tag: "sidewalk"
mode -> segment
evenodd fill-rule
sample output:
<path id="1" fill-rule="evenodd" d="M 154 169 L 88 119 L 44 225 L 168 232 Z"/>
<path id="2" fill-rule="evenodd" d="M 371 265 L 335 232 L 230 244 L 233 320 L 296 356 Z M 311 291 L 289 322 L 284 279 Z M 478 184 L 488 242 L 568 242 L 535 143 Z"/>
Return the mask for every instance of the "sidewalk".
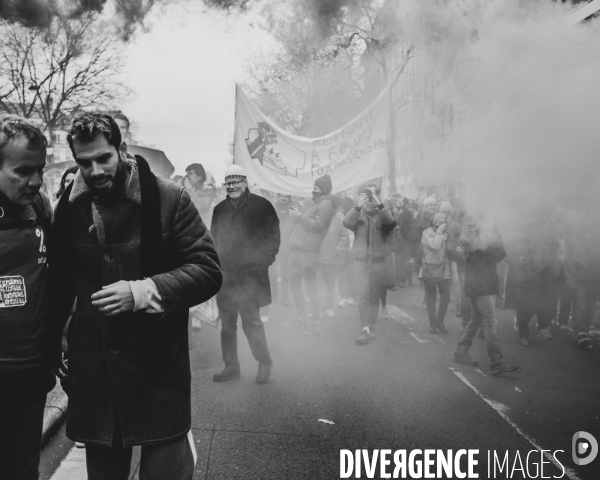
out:
<path id="1" fill-rule="evenodd" d="M 62 423 L 66 415 L 68 404 L 68 400 L 67 396 L 62 389 L 58 381 L 57 384 L 53 390 L 48 393 L 44 415 L 42 439 L 42 446 L 46 442 Z"/>

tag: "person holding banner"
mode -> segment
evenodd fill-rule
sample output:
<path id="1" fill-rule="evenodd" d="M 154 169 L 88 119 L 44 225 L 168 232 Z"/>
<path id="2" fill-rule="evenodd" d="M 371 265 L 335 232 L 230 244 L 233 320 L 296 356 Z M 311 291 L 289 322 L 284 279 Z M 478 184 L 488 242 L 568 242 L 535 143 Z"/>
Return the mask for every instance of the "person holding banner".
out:
<path id="1" fill-rule="evenodd" d="M 223 287 L 217 296 L 217 302 L 222 322 L 221 339 L 222 352 L 225 369 L 213 376 L 215 382 L 224 382 L 240 378 L 240 367 L 237 351 L 237 319 L 240 314 L 242 321 L 242 327 L 247 338 L 254 358 L 260 363 L 255 383 L 262 384 L 267 383 L 270 377 L 272 362 L 268 348 L 263 324 L 259 314 L 259 308 L 271 304 L 271 292 L 268 271 L 268 267 L 273 264 L 280 247 L 280 233 L 279 220 L 274 207 L 266 198 L 250 193 L 245 170 L 237 165 L 232 165 L 225 171 L 225 187 L 227 191 L 227 197 L 215 207 L 212 218 L 211 231 L 219 256 L 224 277 Z"/>
<path id="2" fill-rule="evenodd" d="M 332 181 L 329 175 L 324 175 L 315 181 L 312 194 L 314 205 L 303 214 L 297 209 L 290 209 L 290 216 L 297 222 L 291 234 L 289 263 L 290 269 L 290 283 L 298 318 L 286 320 L 282 325 L 286 327 L 305 327 L 304 334 L 313 336 L 317 334 L 320 328 L 319 322 L 320 312 L 319 302 L 316 287 L 316 272 L 322 243 L 326 235 L 336 210 L 342 204 L 337 196 L 331 195 L 332 187 Z M 307 318 L 304 297 L 301 284 L 303 279 L 309 297 L 312 317 L 309 322 Z"/>

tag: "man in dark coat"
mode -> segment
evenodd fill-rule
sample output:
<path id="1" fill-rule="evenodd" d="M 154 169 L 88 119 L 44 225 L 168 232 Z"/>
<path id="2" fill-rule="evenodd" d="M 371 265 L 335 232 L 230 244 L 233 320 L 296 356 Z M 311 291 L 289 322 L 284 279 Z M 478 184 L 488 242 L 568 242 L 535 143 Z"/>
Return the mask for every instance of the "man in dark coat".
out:
<path id="1" fill-rule="evenodd" d="M 509 266 L 506 289 L 506 308 L 514 309 L 516 313 L 516 326 L 522 346 L 529 346 L 529 322 L 533 316 L 537 315 L 538 336 L 546 340 L 552 339 L 550 328 L 551 321 L 556 313 L 558 276 L 560 272 L 558 255 L 559 251 L 559 242 L 550 218 L 542 216 L 526 223 L 519 229 L 519 236 L 509 250 Z"/>
<path id="2" fill-rule="evenodd" d="M 46 139 L 42 132 L 27 120 L 13 115 L 2 115 L 0 119 L 0 479 L 27 480 L 38 477 L 43 419 L 47 392 L 57 383 L 51 367 L 47 340 L 51 317 L 49 313 L 50 288 L 47 258 L 51 247 L 48 241 L 51 235 L 51 209 L 49 200 L 40 190 L 43 183 L 43 169 L 46 163 Z M 60 344 L 56 343 L 56 351 L 60 356 Z"/>
<path id="3" fill-rule="evenodd" d="M 221 263 L 224 277 L 223 287 L 217 297 L 217 301 L 222 322 L 221 339 L 222 352 L 225 365 L 224 370 L 214 375 L 213 380 L 219 382 L 240 378 L 240 366 L 237 353 L 237 319 L 239 314 L 242 320 L 242 327 L 248 340 L 253 356 L 260 363 L 255 383 L 263 384 L 269 381 L 272 363 L 267 344 L 264 328 L 259 312 L 260 308 L 271 303 L 271 293 L 268 272 L 268 267 L 274 263 L 280 244 L 279 220 L 276 212 L 270 201 L 249 192 L 245 170 L 237 165 L 233 165 L 225 172 L 225 186 L 229 195 L 214 208 L 211 230 Z"/>
<path id="4" fill-rule="evenodd" d="M 497 264 L 507 255 L 500 235 L 495 226 L 485 221 L 483 217 L 475 218 L 471 217 L 465 223 L 462 233 L 462 239 L 465 251 L 465 296 L 470 299 L 471 309 L 471 317 L 458 344 L 454 357 L 455 362 L 473 366 L 479 364 L 468 353 L 478 329 L 483 325 L 491 367 L 491 374 L 495 376 L 516 370 L 518 366 L 505 363 L 500 348 L 497 332 L 497 321 L 494 305 L 494 297 L 499 291 L 499 280 L 497 270 Z"/>
<path id="5" fill-rule="evenodd" d="M 191 438 L 191 377 L 188 347 L 188 309 L 211 298 L 219 291 L 222 279 L 217 255 L 210 236 L 187 192 L 175 183 L 154 176 L 143 157 L 129 158 L 118 127 L 111 116 L 100 114 L 83 114 L 73 120 L 68 139 L 74 157 L 80 170 L 60 200 L 55 213 L 57 263 L 60 270 L 55 284 L 62 286 L 56 316 L 65 322 L 76 295 L 77 307 L 69 328 L 69 361 L 67 377 L 62 379 L 69 396 L 67 437 L 85 444 L 88 479 L 128 479 L 133 445 L 142 445 L 140 478 L 192 479 L 196 453 Z"/>

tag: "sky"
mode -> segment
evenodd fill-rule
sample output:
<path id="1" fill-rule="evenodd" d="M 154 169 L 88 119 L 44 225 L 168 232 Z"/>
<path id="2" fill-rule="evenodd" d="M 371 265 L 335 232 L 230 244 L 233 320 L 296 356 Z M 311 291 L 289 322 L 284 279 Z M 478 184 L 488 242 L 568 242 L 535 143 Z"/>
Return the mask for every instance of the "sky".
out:
<path id="1" fill-rule="evenodd" d="M 230 144 L 233 140 L 235 105 L 235 83 L 243 80 L 243 60 L 261 48 L 268 48 L 269 40 L 265 33 L 250 26 L 248 18 L 243 16 L 227 17 L 220 13 L 207 13 L 197 6 L 185 2 L 153 10 L 146 19 L 147 32 L 140 32 L 124 52 L 127 58 L 124 80 L 133 92 L 132 98 L 122 109 L 134 124 L 134 138 L 139 144 L 162 149 L 175 167 L 175 174 L 183 174 L 186 166 L 192 163 L 200 163 L 215 176 L 218 184 L 222 181 L 224 171 L 231 158 Z"/>

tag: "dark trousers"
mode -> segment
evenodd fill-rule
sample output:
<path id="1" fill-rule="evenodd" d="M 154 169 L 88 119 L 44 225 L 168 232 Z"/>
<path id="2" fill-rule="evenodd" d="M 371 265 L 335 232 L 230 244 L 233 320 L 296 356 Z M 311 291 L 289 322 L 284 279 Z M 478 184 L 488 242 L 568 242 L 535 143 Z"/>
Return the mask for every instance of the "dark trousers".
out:
<path id="1" fill-rule="evenodd" d="M 302 285 L 303 280 L 310 302 L 312 317 L 312 321 L 318 321 L 320 309 L 316 286 L 316 280 L 317 256 L 308 252 L 300 250 L 291 250 L 289 259 L 290 281 L 290 286 L 298 317 L 303 318 L 307 317 Z"/>
<path id="2" fill-rule="evenodd" d="M 462 324 L 463 328 L 467 325 L 470 319 L 471 315 L 471 306 L 470 299 L 464 295 L 465 275 L 465 265 L 457 262 L 457 270 L 461 293 L 460 308 Z"/>
<path id="3" fill-rule="evenodd" d="M 341 268 L 340 266 L 338 277 L 338 285 L 341 298 L 349 298 L 355 296 L 354 269 L 354 257 L 350 254 L 346 254 L 343 258 Z"/>
<path id="4" fill-rule="evenodd" d="M 55 377 L 46 372 L 26 370 L 22 371 L 0 372 L 0 480 L 37 480 L 39 464 L 44 411 L 47 393 L 55 383 Z"/>
<path id="5" fill-rule="evenodd" d="M 434 327 L 443 325 L 444 320 L 450 300 L 450 295 L 451 279 L 432 281 L 424 279 L 425 297 L 430 326 Z M 436 312 L 437 292 L 439 291 L 440 297 L 440 302 Z"/>
<path id="6" fill-rule="evenodd" d="M 289 255 L 290 251 L 288 247 L 287 249 L 280 249 L 279 253 L 278 253 L 274 264 L 269 267 L 269 276 L 271 283 L 271 289 L 274 298 L 278 297 L 280 301 L 287 301 L 289 297 L 290 278 L 289 271 Z M 281 278 L 281 289 L 279 291 L 278 278 Z"/>
<path id="7" fill-rule="evenodd" d="M 490 295 L 484 296 L 470 297 L 472 315 L 464 330 L 463 335 L 457 346 L 457 353 L 464 355 L 467 353 L 472 345 L 473 340 L 479 329 L 483 326 L 484 330 L 487 347 L 487 351 L 490 358 L 490 362 L 492 366 L 502 364 L 503 358 L 500 348 L 497 332 L 497 319 L 495 315 L 494 298 Z"/>
<path id="8" fill-rule="evenodd" d="M 410 262 L 411 252 L 410 246 L 407 240 L 401 240 L 399 248 L 395 253 L 395 263 L 396 275 L 397 281 L 401 284 L 412 284 L 412 271 Z"/>
<path id="9" fill-rule="evenodd" d="M 141 452 L 139 476 L 140 480 L 192 480 L 194 468 L 194 455 L 195 449 L 192 445 L 193 440 L 191 435 L 187 435 L 178 439 L 163 443 L 141 446 Z M 109 447 L 86 444 L 86 464 L 88 476 L 88 480 L 128 480 L 132 456 L 132 447 L 123 447 L 120 433 L 116 425 L 113 441 L 113 446 Z"/>
<path id="10" fill-rule="evenodd" d="M 356 260 L 354 263 L 354 267 L 358 300 L 359 314 L 361 323 L 361 327 L 374 326 L 376 323 L 379 311 L 379 304 L 385 269 L 385 263 L 382 261 L 369 264 L 367 262 Z"/>
<path id="11" fill-rule="evenodd" d="M 516 310 L 517 326 L 519 330 L 519 337 L 528 337 L 529 333 L 530 333 L 528 325 L 533 315 L 537 315 L 538 330 L 541 330 L 549 326 L 550 326 L 553 314 L 551 310 L 531 312 L 526 311 L 518 309 Z"/>
<path id="12" fill-rule="evenodd" d="M 381 306 L 383 308 L 387 308 L 387 290 L 388 290 L 387 286 L 382 285 L 379 297 Z"/>
<path id="13" fill-rule="evenodd" d="M 569 321 L 573 304 L 573 293 L 571 287 L 567 284 L 566 279 L 563 272 L 560 278 L 559 285 L 559 289 L 560 307 L 559 311 L 558 320 L 559 325 L 568 325 Z"/>
<path id="14" fill-rule="evenodd" d="M 333 309 L 335 301 L 335 287 L 336 281 L 338 277 L 339 265 L 332 265 L 320 264 L 319 267 L 322 273 L 325 286 L 325 300 L 324 305 L 326 309 Z"/>
<path id="15" fill-rule="evenodd" d="M 589 333 L 589 328 L 595 313 L 595 306 L 600 296 L 600 283 L 591 281 L 593 282 L 579 282 L 573 292 L 573 311 L 572 318 L 573 328 L 576 333 Z"/>
<path id="16" fill-rule="evenodd" d="M 253 304 L 249 302 L 243 305 L 239 305 L 233 298 L 229 297 L 228 301 L 218 300 L 218 305 L 222 323 L 221 336 L 221 341 L 223 360 L 226 365 L 234 365 L 239 366 L 237 347 L 237 325 L 238 313 L 241 317 L 243 330 L 246 336 L 253 355 L 256 360 L 260 362 L 267 363 L 271 361 L 270 355 L 268 349 L 264 326 L 260 318 L 258 304 Z"/>

